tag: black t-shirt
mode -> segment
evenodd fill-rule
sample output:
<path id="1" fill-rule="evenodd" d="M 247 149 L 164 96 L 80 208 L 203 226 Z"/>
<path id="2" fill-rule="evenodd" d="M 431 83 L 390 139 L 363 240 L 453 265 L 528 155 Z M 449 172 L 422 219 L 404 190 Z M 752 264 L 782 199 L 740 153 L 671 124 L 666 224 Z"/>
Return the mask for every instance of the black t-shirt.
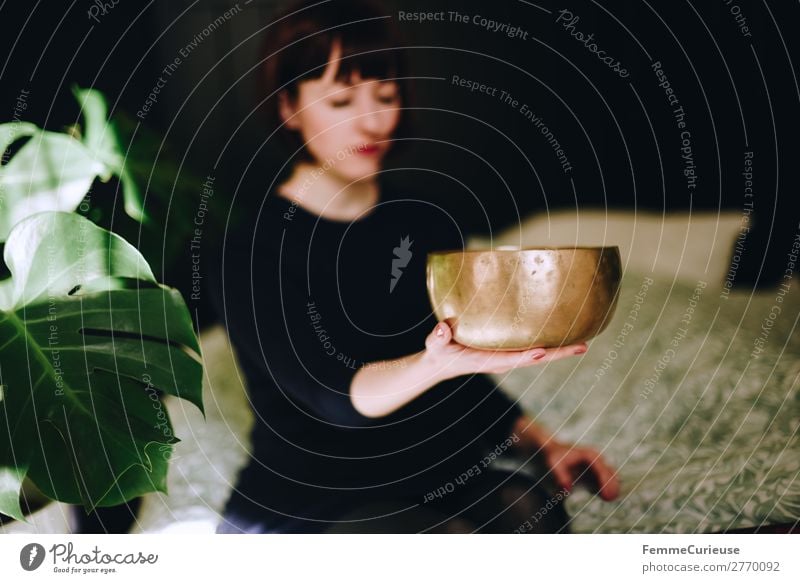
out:
<path id="1" fill-rule="evenodd" d="M 349 396 L 350 382 L 360 366 L 420 352 L 436 321 L 426 289 L 426 261 L 429 250 L 463 249 L 465 236 L 451 217 L 438 206 L 417 198 L 392 195 L 385 190 L 379 203 L 354 222 L 325 219 L 272 192 L 226 242 L 217 292 L 217 304 L 241 363 L 256 418 L 251 461 L 236 484 L 241 495 L 284 513 L 309 505 L 309 499 L 352 495 L 378 497 L 427 492 L 458 476 L 480 460 L 485 447 L 502 443 L 510 434 L 512 424 L 522 411 L 484 375 L 464 376 L 442 382 L 397 411 L 380 419 L 363 416 L 354 408 Z"/>

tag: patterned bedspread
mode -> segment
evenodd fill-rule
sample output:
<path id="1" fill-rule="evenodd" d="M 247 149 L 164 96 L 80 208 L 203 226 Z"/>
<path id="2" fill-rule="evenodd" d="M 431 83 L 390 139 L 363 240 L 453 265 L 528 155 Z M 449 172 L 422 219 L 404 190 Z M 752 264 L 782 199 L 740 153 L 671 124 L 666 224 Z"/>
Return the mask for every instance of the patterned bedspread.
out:
<path id="1" fill-rule="evenodd" d="M 800 338 L 797 332 L 800 313 L 800 280 L 785 280 L 782 287 L 756 293 L 748 291 L 723 292 L 717 282 L 687 281 L 629 271 L 625 274 L 616 312 L 606 330 L 592 341 L 585 356 L 495 376 L 495 380 L 561 439 L 597 447 L 618 470 L 623 491 L 615 502 L 604 502 L 585 488 L 576 488 L 565 501 L 574 532 L 708 532 L 795 521 L 800 517 Z"/>

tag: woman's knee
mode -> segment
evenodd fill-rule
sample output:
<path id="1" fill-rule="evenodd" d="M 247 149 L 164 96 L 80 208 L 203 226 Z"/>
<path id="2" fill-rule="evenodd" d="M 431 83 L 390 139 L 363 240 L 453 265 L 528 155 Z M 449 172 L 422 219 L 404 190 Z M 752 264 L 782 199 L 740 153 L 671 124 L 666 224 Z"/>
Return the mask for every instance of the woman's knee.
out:
<path id="1" fill-rule="evenodd" d="M 499 494 L 500 504 L 504 509 L 501 515 L 503 527 L 507 532 L 520 533 L 569 533 L 569 517 L 563 505 L 562 497 L 550 495 L 546 490 L 532 484 L 515 483 L 501 487 Z"/>
<path id="2" fill-rule="evenodd" d="M 473 493 L 475 499 L 472 504 L 465 505 L 462 515 L 477 524 L 477 532 L 488 533 L 569 533 L 569 518 L 563 506 L 563 497 L 551 494 L 537 483 L 524 476 L 498 473 L 492 475 L 483 486 Z"/>

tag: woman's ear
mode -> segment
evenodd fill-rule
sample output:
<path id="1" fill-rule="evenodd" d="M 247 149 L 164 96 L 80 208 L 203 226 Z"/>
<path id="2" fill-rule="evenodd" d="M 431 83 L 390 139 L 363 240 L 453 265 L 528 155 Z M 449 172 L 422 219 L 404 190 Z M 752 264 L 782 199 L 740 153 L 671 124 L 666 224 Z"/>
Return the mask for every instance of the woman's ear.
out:
<path id="1" fill-rule="evenodd" d="M 283 89 L 278 96 L 278 107 L 280 116 L 285 126 L 290 129 L 298 129 L 299 123 L 295 115 L 296 111 L 296 108 L 292 102 L 287 91 Z"/>

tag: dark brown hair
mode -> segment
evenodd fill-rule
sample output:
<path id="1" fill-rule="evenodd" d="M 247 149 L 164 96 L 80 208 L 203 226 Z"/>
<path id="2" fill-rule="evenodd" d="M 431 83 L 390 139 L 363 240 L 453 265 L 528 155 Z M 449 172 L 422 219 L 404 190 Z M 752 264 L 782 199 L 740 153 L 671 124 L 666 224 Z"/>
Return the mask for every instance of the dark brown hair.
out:
<path id="1" fill-rule="evenodd" d="M 279 133 L 292 156 L 297 151 L 296 160 L 311 160 L 298 132 L 283 127 L 279 111 L 279 94 L 284 90 L 292 101 L 297 98 L 299 82 L 321 77 L 327 65 L 334 42 L 339 40 L 342 50 L 337 77 L 338 81 L 349 83 L 353 73 L 357 70 L 362 78 L 390 79 L 397 81 L 403 110 L 393 138 L 401 138 L 409 135 L 410 123 L 409 107 L 412 91 L 406 72 L 406 66 L 398 36 L 391 23 L 390 15 L 368 0 L 304 0 L 293 3 L 276 17 L 274 23 L 266 29 L 262 53 L 264 60 L 261 88 L 267 101 L 266 114 L 270 132 L 280 127 Z M 393 145 L 391 152 L 396 152 L 404 142 Z"/>

